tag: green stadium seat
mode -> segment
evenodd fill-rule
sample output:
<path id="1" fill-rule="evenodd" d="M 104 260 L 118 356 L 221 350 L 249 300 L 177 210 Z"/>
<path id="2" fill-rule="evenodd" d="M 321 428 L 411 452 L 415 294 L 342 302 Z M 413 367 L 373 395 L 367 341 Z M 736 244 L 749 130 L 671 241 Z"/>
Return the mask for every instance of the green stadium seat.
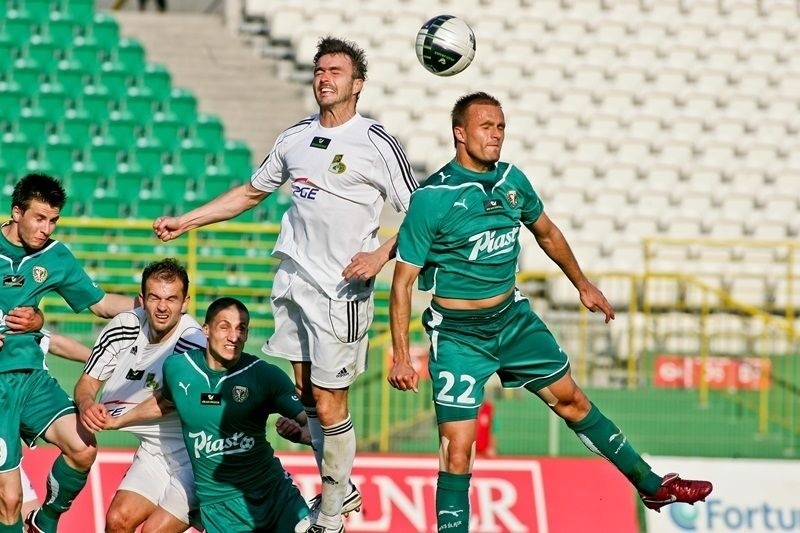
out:
<path id="1" fill-rule="evenodd" d="M 53 173 L 57 176 L 64 176 L 72 170 L 75 160 L 81 149 L 65 136 L 54 135 L 49 137 L 44 147 L 44 155 L 51 168 Z"/>
<path id="2" fill-rule="evenodd" d="M 135 213 L 137 218 L 141 219 L 152 220 L 161 216 L 178 214 L 178 210 L 179 206 L 173 200 L 157 198 L 144 199 L 140 198 L 135 205 Z"/>
<path id="3" fill-rule="evenodd" d="M 192 128 L 193 137 L 197 140 L 201 142 L 212 151 L 218 151 L 224 147 L 224 128 L 222 122 L 218 116 L 210 114 L 200 114 L 197 119 Z"/>
<path id="4" fill-rule="evenodd" d="M 11 81 L 0 81 L 0 120 L 14 120 L 19 116 L 25 96 L 18 83 Z"/>
<path id="5" fill-rule="evenodd" d="M 88 168 L 81 170 L 75 170 L 73 166 L 73 171 L 66 175 L 64 179 L 64 185 L 69 198 L 85 200 L 105 197 L 107 196 L 108 180 L 103 177 L 102 173 L 94 169 Z"/>
<path id="6" fill-rule="evenodd" d="M 137 86 L 149 89 L 156 100 L 168 100 L 170 95 L 171 87 L 171 77 L 168 71 L 163 65 L 151 63 L 146 65 L 144 71 L 138 74 Z"/>
<path id="7" fill-rule="evenodd" d="M 154 96 L 151 90 L 145 87 L 132 86 L 128 88 L 127 93 L 125 97 L 124 104 L 125 109 L 140 123 L 145 123 L 150 121 L 157 108 L 157 100 Z"/>
<path id="8" fill-rule="evenodd" d="M 51 0 L 24 0 L 16 4 L 38 24 L 46 23 L 49 18 L 51 10 Z"/>
<path id="9" fill-rule="evenodd" d="M 80 101 L 81 103 L 80 108 L 84 110 L 96 121 L 105 121 L 112 109 L 112 105 L 113 101 L 111 95 L 105 87 L 101 85 L 90 84 L 84 86 Z"/>
<path id="10" fill-rule="evenodd" d="M 32 145 L 38 146 L 44 143 L 49 133 L 50 120 L 40 108 L 24 107 L 16 121 L 16 131 L 25 137 L 26 141 Z"/>
<path id="11" fill-rule="evenodd" d="M 3 133 L 0 139 L 0 156 L 12 170 L 21 176 L 27 166 L 27 162 L 31 153 L 31 146 L 24 137 L 19 134 L 11 132 Z"/>
<path id="12" fill-rule="evenodd" d="M 84 86 L 90 82 L 91 77 L 91 73 L 82 67 L 79 61 L 71 60 L 62 60 L 59 63 L 55 72 L 56 79 L 70 98 L 76 101 L 82 96 Z"/>
<path id="13" fill-rule="evenodd" d="M 105 133 L 119 145 L 123 150 L 128 150 L 134 147 L 140 134 L 142 127 L 133 117 L 129 112 L 112 111 L 108 119 L 105 123 Z"/>
<path id="14" fill-rule="evenodd" d="M 14 61 L 16 60 L 19 48 L 7 35 L 0 33 L 0 73 L 4 73 L 7 72 L 13 68 Z M 1 4 L 3 0 L 0 0 Z"/>
<path id="15" fill-rule="evenodd" d="M 10 40 L 18 46 L 21 46 L 28 42 L 35 29 L 36 23 L 30 16 L 23 12 L 15 10 L 9 10 L 6 15 L 3 24 L 4 34 L 8 36 Z"/>
<path id="16" fill-rule="evenodd" d="M 237 180 L 226 167 L 212 165 L 208 165 L 205 170 L 202 186 L 203 195 L 208 199 L 216 197 L 230 189 L 234 185 L 242 182 Z"/>
<path id="17" fill-rule="evenodd" d="M 158 176 L 159 188 L 164 196 L 166 198 L 178 200 L 186 196 L 188 182 L 190 177 L 185 168 L 179 164 L 165 164 L 162 168 Z"/>
<path id="18" fill-rule="evenodd" d="M 75 39 L 80 33 L 80 26 L 74 19 L 64 16 L 58 12 L 52 12 L 47 24 L 46 33 L 52 42 L 61 50 L 65 51 L 72 46 Z"/>
<path id="19" fill-rule="evenodd" d="M 115 173 L 123 151 L 119 145 L 114 142 L 111 138 L 100 136 L 95 136 L 92 140 L 88 155 L 88 159 L 94 166 L 99 173 L 104 176 L 110 176 Z"/>
<path id="20" fill-rule="evenodd" d="M 184 128 L 181 122 L 175 116 L 170 113 L 155 113 L 152 120 L 149 125 L 149 134 L 166 148 L 171 151 L 178 147 L 184 136 Z"/>
<path id="21" fill-rule="evenodd" d="M 39 86 L 44 80 L 45 74 L 40 67 L 38 63 L 28 58 L 20 58 L 15 61 L 13 69 L 11 73 L 13 80 L 19 84 L 20 88 L 27 96 L 38 92 Z"/>
<path id="22" fill-rule="evenodd" d="M 56 68 L 60 58 L 61 52 L 52 40 L 46 36 L 34 35 L 24 48 L 26 57 L 32 60 L 38 64 L 40 69 L 48 73 L 53 72 Z"/>
<path id="23" fill-rule="evenodd" d="M 106 218 L 110 219 L 131 218 L 135 216 L 133 204 L 125 201 L 119 198 L 109 197 L 93 198 L 89 203 L 88 207 L 90 215 L 95 218 Z"/>
<path id="24" fill-rule="evenodd" d="M 68 109 L 72 107 L 72 102 L 59 83 L 46 83 L 41 85 L 39 92 L 35 98 L 36 106 L 40 108 L 51 121 L 60 121 Z"/>
<path id="25" fill-rule="evenodd" d="M 98 73 L 100 83 L 105 86 L 113 99 L 118 100 L 124 100 L 127 95 L 128 88 L 132 83 L 132 77 L 130 72 L 122 63 L 107 61 L 102 64 Z"/>
<path id="26" fill-rule="evenodd" d="M 194 123 L 197 119 L 197 101 L 195 95 L 189 90 L 181 88 L 173 88 L 169 95 L 169 111 L 176 116 L 178 120 L 187 125 Z"/>
<path id="27" fill-rule="evenodd" d="M 189 175 L 193 177 L 198 177 L 204 175 L 208 166 L 211 164 L 212 154 L 204 145 L 189 139 L 182 141 L 180 149 L 176 152 L 175 157 L 186 170 Z"/>
<path id="28" fill-rule="evenodd" d="M 92 21 L 91 30 L 91 34 L 95 42 L 107 49 L 112 49 L 118 46 L 120 39 L 120 31 L 118 23 L 113 17 L 103 13 L 95 13 Z"/>
<path id="29" fill-rule="evenodd" d="M 93 19 L 94 11 L 94 0 L 60 0 L 62 6 L 61 11 L 73 18 L 80 23 L 84 25 L 89 25 Z"/>
<path id="30" fill-rule="evenodd" d="M 83 69 L 91 72 L 95 72 L 106 58 L 107 53 L 103 48 L 92 39 L 81 36 L 76 37 L 68 51 L 68 56 L 72 59 L 80 64 Z"/>
<path id="31" fill-rule="evenodd" d="M 253 168 L 251 161 L 251 151 L 244 142 L 236 140 L 227 140 L 224 144 L 222 155 L 222 160 L 229 169 L 232 174 L 241 180 L 247 179 L 252 174 Z"/>
<path id="32" fill-rule="evenodd" d="M 114 178 L 115 185 L 115 189 L 120 197 L 129 199 L 140 198 L 150 198 L 159 196 L 156 188 L 154 179 L 145 175 L 137 165 L 120 164 L 117 169 L 117 172 Z"/>
<path id="33" fill-rule="evenodd" d="M 140 138 L 137 143 L 132 155 L 133 159 L 144 174 L 151 177 L 160 173 L 167 159 L 169 153 L 164 151 L 164 149 L 160 143 L 150 138 Z"/>
<path id="34" fill-rule="evenodd" d="M 145 52 L 143 46 L 138 40 L 131 38 L 121 38 L 113 53 L 114 58 L 126 68 L 130 73 L 137 74 L 143 72 L 146 64 Z"/>
<path id="35" fill-rule="evenodd" d="M 60 122 L 60 128 L 61 133 L 69 137 L 75 144 L 84 145 L 90 143 L 91 139 L 100 132 L 100 125 L 92 119 L 85 110 L 76 109 L 68 109 Z"/>

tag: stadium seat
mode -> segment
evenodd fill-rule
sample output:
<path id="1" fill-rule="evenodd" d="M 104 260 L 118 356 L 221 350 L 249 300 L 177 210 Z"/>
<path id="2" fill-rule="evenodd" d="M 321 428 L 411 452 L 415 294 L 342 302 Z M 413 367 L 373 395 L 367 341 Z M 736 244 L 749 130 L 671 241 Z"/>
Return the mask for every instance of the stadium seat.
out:
<path id="1" fill-rule="evenodd" d="M 53 122 L 57 122 L 61 120 L 66 112 L 72 105 L 70 100 L 59 83 L 45 83 L 41 85 L 38 93 L 35 97 L 35 106 L 42 110 L 49 120 Z"/>
<path id="2" fill-rule="evenodd" d="M 0 120 L 14 121 L 19 116 L 25 95 L 19 84 L 13 81 L 0 81 Z"/>
<path id="3" fill-rule="evenodd" d="M 25 137 L 27 142 L 34 146 L 38 146 L 43 144 L 50 130 L 50 120 L 41 109 L 33 107 L 24 107 L 21 111 L 16 123 L 16 131 Z"/>
<path id="4" fill-rule="evenodd" d="M 192 92 L 186 89 L 178 88 L 173 88 L 170 92 L 168 102 L 169 102 L 168 109 L 170 113 L 174 115 L 177 119 L 185 125 L 193 124 L 197 119 L 197 102 L 196 98 Z"/>
<path id="5" fill-rule="evenodd" d="M 41 70 L 47 73 L 54 71 L 60 58 L 62 52 L 49 37 L 34 34 L 24 48 L 26 57 L 36 63 Z"/>
<path id="6" fill-rule="evenodd" d="M 118 162 L 120 161 L 124 148 L 119 145 L 111 138 L 98 135 L 93 138 L 89 147 L 88 159 L 102 176 L 112 176 L 116 171 Z"/>
<path id="7" fill-rule="evenodd" d="M 126 111 L 112 111 L 105 123 L 105 134 L 124 150 L 128 150 L 135 146 L 138 138 L 144 127 L 140 125 L 140 122 L 134 118 L 132 114 Z"/>
<path id="8" fill-rule="evenodd" d="M 80 151 L 80 147 L 72 142 L 67 136 L 51 135 L 44 146 L 44 155 L 55 176 L 64 176 L 69 173 L 72 169 L 76 156 Z"/>
<path id="9" fill-rule="evenodd" d="M 211 162 L 213 154 L 206 146 L 205 144 L 197 143 L 187 139 L 182 144 L 180 148 L 176 153 L 176 158 L 185 169 L 189 176 L 194 178 L 205 175 L 207 169 Z"/>
<path id="10" fill-rule="evenodd" d="M 90 117 L 86 111 L 79 109 L 71 109 L 66 111 L 64 116 L 60 122 L 60 132 L 69 137 L 73 142 L 81 144 L 89 143 L 94 135 L 100 132 L 101 125 Z"/>
<path id="11" fill-rule="evenodd" d="M 113 57 L 127 69 L 132 74 L 136 74 L 140 73 L 145 69 L 146 61 L 144 48 L 138 40 L 131 38 L 122 38 L 117 46 L 113 50 Z"/>
<path id="12" fill-rule="evenodd" d="M 36 23 L 31 17 L 24 12 L 16 10 L 9 10 L 6 15 L 3 22 L 3 33 L 8 36 L 10 40 L 18 46 L 21 46 L 28 42 L 35 29 Z"/>
<path id="13" fill-rule="evenodd" d="M 72 59 L 76 62 L 85 70 L 93 72 L 97 71 L 101 63 L 106 59 L 107 53 L 103 48 L 92 39 L 89 39 L 83 36 L 77 36 L 68 51 L 68 57 Z"/>
<path id="14" fill-rule="evenodd" d="M 39 64 L 33 60 L 26 58 L 20 58 L 15 61 L 11 75 L 13 79 L 19 86 L 22 91 L 27 95 L 35 94 L 38 90 L 40 84 L 44 81 L 45 75 L 44 71 L 40 68 Z"/>
<path id="15" fill-rule="evenodd" d="M 166 100 L 169 98 L 171 89 L 171 77 L 168 71 L 163 65 L 151 63 L 148 63 L 142 72 L 137 75 L 137 86 L 149 89 L 153 96 L 158 100 Z"/>
<path id="16" fill-rule="evenodd" d="M 169 154 L 157 140 L 151 138 L 143 137 L 138 140 L 136 145 L 132 152 L 132 158 L 144 174 L 149 177 L 153 177 L 159 173 L 167 160 Z"/>
<path id="17" fill-rule="evenodd" d="M 132 85 L 132 75 L 129 69 L 123 64 L 118 62 L 107 61 L 102 63 L 98 72 L 99 83 L 106 88 L 111 98 L 115 100 L 124 100 L 127 95 L 128 88 Z"/>
<path id="18" fill-rule="evenodd" d="M 251 159 L 251 153 L 246 144 L 241 141 L 231 140 L 226 140 L 222 154 L 222 161 L 236 179 L 243 180 L 249 178 L 253 170 Z"/>
<path id="19" fill-rule="evenodd" d="M 207 114 L 200 114 L 192 127 L 192 136 L 198 141 L 212 151 L 218 151 L 224 147 L 224 128 L 222 122 L 218 116 Z"/>
<path id="20" fill-rule="evenodd" d="M 91 25 L 91 35 L 95 41 L 101 46 L 107 49 L 112 49 L 118 46 L 120 42 L 120 32 L 118 23 L 113 17 L 103 13 L 95 13 Z"/>
<path id="21" fill-rule="evenodd" d="M 104 86 L 95 84 L 84 85 L 80 101 L 80 108 L 85 111 L 95 120 L 101 122 L 107 120 L 114 104 L 113 98 L 109 92 Z"/>
<path id="22" fill-rule="evenodd" d="M 63 16 L 58 12 L 52 12 L 47 25 L 47 29 L 46 34 L 55 45 L 61 50 L 66 51 L 73 43 L 75 39 L 80 33 L 82 29 L 78 23 L 73 19 Z"/>
<path id="23" fill-rule="evenodd" d="M 149 88 L 136 86 L 130 86 L 127 90 L 124 100 L 124 108 L 128 112 L 140 122 L 147 122 L 151 120 L 153 115 L 158 108 L 158 101 Z"/>
<path id="24" fill-rule="evenodd" d="M 94 13 L 94 0 L 60 0 L 62 7 L 62 11 L 67 15 L 84 25 L 89 25 L 92 21 Z"/>
<path id="25" fill-rule="evenodd" d="M 21 175 L 27 167 L 27 162 L 31 153 L 32 147 L 22 135 L 11 132 L 3 133 L 0 139 L 0 155 L 10 169 L 14 172 Z"/>
<path id="26" fill-rule="evenodd" d="M 162 146 L 171 151 L 177 148 L 185 136 L 185 129 L 183 123 L 173 113 L 163 113 L 159 112 L 154 114 L 152 120 L 149 124 L 148 131 L 149 135 L 161 143 Z"/>

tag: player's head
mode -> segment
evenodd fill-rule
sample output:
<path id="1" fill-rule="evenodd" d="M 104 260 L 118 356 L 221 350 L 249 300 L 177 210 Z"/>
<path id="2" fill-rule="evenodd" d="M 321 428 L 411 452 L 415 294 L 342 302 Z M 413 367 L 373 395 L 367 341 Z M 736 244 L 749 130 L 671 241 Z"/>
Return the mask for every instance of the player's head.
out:
<path id="1" fill-rule="evenodd" d="M 239 360 L 248 337 L 250 315 L 247 307 L 239 300 L 229 297 L 222 297 L 211 303 L 207 310 L 203 330 L 208 340 L 207 344 L 206 359 L 211 368 L 230 368 Z"/>
<path id="2" fill-rule="evenodd" d="M 486 170 L 492 167 L 499 159 L 504 138 L 505 122 L 503 110 L 499 100 L 485 92 L 476 92 L 464 96 L 458 99 L 451 112 L 451 120 L 457 161 L 465 167 L 475 170 Z"/>
<path id="3" fill-rule="evenodd" d="M 328 36 L 320 39 L 317 46 L 317 51 L 314 57 L 314 73 L 313 88 L 315 98 L 321 110 L 329 109 L 337 105 L 345 104 L 355 106 L 366 79 L 367 63 L 364 50 L 351 41 Z"/>
<path id="4" fill-rule="evenodd" d="M 151 342 L 159 342 L 173 333 L 186 309 L 189 299 L 188 293 L 189 283 L 187 272 L 175 259 L 169 258 L 150 263 L 143 271 L 142 276 L 140 297 L 145 310 L 150 328 L 155 338 L 151 338 Z"/>
<path id="5" fill-rule="evenodd" d="M 13 242 L 19 241 L 22 246 L 31 250 L 38 250 L 44 247 L 55 229 L 62 209 L 66 201 L 66 193 L 60 182 L 55 178 L 42 174 L 27 174 L 15 186 L 12 194 L 11 203 L 12 220 L 14 224 L 10 238 Z"/>

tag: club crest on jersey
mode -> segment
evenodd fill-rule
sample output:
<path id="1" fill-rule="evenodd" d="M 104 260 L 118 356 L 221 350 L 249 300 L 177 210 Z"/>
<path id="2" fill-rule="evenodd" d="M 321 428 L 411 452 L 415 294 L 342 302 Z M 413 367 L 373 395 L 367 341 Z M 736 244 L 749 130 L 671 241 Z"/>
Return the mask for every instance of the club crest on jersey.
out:
<path id="1" fill-rule="evenodd" d="M 39 266 L 35 266 L 32 270 L 33 279 L 38 283 L 42 283 L 46 280 L 48 276 L 48 272 L 46 268 Z"/>
<path id="2" fill-rule="evenodd" d="M 345 172 L 347 168 L 344 162 L 342 162 L 343 154 L 336 154 L 331 163 L 328 170 L 336 174 L 341 174 Z"/>
<path id="3" fill-rule="evenodd" d="M 145 388 L 149 389 L 154 390 L 158 389 L 159 384 L 156 378 L 156 374 L 148 371 L 145 381 Z"/>
<path id="4" fill-rule="evenodd" d="M 518 202 L 518 198 L 516 190 L 512 190 L 507 192 L 506 196 L 510 206 L 513 208 L 517 207 Z"/>
<path id="5" fill-rule="evenodd" d="M 249 389 L 246 387 L 237 385 L 232 388 L 232 397 L 235 402 L 239 403 L 243 403 L 249 396 Z"/>

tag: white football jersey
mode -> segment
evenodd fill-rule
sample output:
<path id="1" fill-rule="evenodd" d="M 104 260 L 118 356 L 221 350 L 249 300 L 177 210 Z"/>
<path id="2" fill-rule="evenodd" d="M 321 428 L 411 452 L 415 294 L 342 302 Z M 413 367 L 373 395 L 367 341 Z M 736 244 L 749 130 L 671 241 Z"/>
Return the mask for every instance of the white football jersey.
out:
<path id="1" fill-rule="evenodd" d="M 120 416 L 151 396 L 155 390 L 160 388 L 162 381 L 162 365 L 165 358 L 172 354 L 206 346 L 206 338 L 198 322 L 186 313 L 182 316 L 174 333 L 161 343 L 153 344 L 149 342 L 149 327 L 144 309 L 139 308 L 119 314 L 108 323 L 99 336 L 85 365 L 84 372 L 94 378 L 104 382 L 99 401 L 105 405 L 112 416 Z M 185 448 L 178 415 L 173 412 L 156 421 L 140 425 L 130 426 L 122 429 L 133 433 L 140 439 L 142 447 L 155 454 L 166 454 Z"/>
<path id="2" fill-rule="evenodd" d="M 360 281 L 346 283 L 341 274 L 356 253 L 374 251 L 380 244 L 377 235 L 381 211 L 387 198 L 396 211 L 406 213 L 411 193 L 419 186 L 401 145 L 379 123 L 356 114 L 352 119 L 337 127 L 327 128 L 321 126 L 318 115 L 314 115 L 289 128 L 279 135 L 272 150 L 250 179 L 254 188 L 271 193 L 287 180 L 292 182 L 292 204 L 282 219 L 280 234 L 273 253 L 277 256 L 291 258 L 330 298 L 340 300 L 363 299 L 371 293 L 374 284 Z"/>

